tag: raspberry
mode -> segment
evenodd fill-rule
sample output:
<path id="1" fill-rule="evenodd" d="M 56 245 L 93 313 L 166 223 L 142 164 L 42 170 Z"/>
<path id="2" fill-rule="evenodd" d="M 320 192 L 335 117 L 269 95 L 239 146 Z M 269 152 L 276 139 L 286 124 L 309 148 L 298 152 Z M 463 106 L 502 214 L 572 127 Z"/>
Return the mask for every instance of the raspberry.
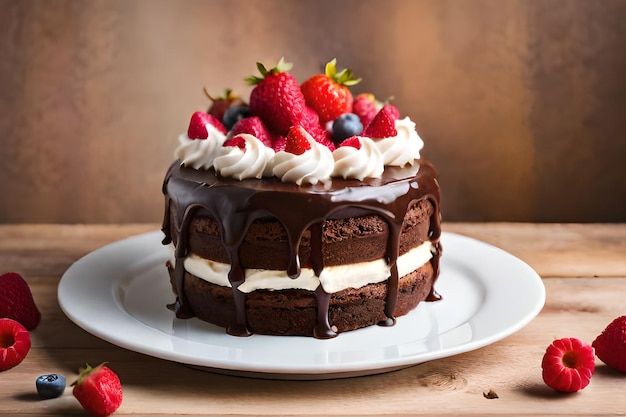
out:
<path id="1" fill-rule="evenodd" d="M 30 289 L 26 281 L 18 274 L 14 272 L 8 272 L 0 275 L 0 317 L 9 318 L 19 322 L 28 330 L 32 330 L 37 327 L 41 319 L 41 315 L 35 303 Z"/>
<path id="2" fill-rule="evenodd" d="M 17 321 L 6 318 L 0 318 L 0 371 L 5 371 L 14 367 L 21 363 L 28 353 L 30 349 L 31 345 L 30 335 L 27 329 Z"/>
<path id="3" fill-rule="evenodd" d="M 379 110 L 375 97 L 371 94 L 363 93 L 356 96 L 354 100 L 353 105 L 352 112 L 358 115 L 363 126 L 367 126 L 375 117 Z"/>
<path id="4" fill-rule="evenodd" d="M 583 341 L 577 338 L 563 338 L 554 341 L 546 350 L 542 362 L 542 376 L 545 383 L 550 387 L 557 391 L 564 392 L 575 392 L 583 389 L 588 385 L 595 369 L 595 362 L 594 349 L 589 345 Z"/>
<path id="5" fill-rule="evenodd" d="M 592 345 L 595 349 L 596 354 L 599 359 L 607 365 L 620 372 L 626 372 L 626 316 L 620 316 L 612 321 L 593 342 Z"/>

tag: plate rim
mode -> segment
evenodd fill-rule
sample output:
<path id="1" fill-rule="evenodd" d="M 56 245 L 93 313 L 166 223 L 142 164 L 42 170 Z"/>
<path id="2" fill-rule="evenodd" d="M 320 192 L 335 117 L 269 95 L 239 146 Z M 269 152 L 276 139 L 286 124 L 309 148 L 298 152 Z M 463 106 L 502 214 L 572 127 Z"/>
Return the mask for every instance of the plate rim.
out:
<path id="1" fill-rule="evenodd" d="M 482 253 L 489 252 L 496 254 L 523 269 L 525 273 L 526 284 L 533 287 L 535 299 L 527 301 L 524 314 L 504 329 L 453 347 L 428 352 L 417 357 L 409 356 L 373 363 L 354 362 L 321 366 L 317 364 L 276 366 L 276 362 L 269 366 L 261 366 L 248 363 L 213 361 L 206 357 L 201 358 L 185 356 L 172 351 L 138 348 L 137 343 L 129 343 L 122 338 L 113 336 L 108 332 L 102 331 L 76 314 L 76 305 L 70 297 L 73 293 L 71 284 L 75 283 L 77 271 L 88 268 L 102 256 L 110 251 L 119 251 L 122 247 L 143 241 L 156 241 L 164 250 L 152 254 L 147 253 L 145 258 L 132 267 L 140 269 L 142 264 L 154 265 L 155 260 L 164 261 L 167 248 L 160 245 L 163 235 L 160 229 L 150 232 L 132 236 L 107 244 L 85 255 L 72 264 L 63 274 L 57 288 L 57 298 L 60 306 L 65 315 L 80 328 L 102 339 L 125 349 L 155 357 L 213 371 L 238 375 L 293 379 L 317 379 L 374 374 L 402 368 L 478 349 L 503 339 L 522 329 L 538 315 L 545 303 L 545 289 L 541 277 L 526 263 L 503 249 L 468 236 L 444 231 L 441 238 L 444 249 L 443 261 L 450 250 L 449 246 L 453 241 L 460 242 Z M 100 296 L 96 301 L 101 305 L 115 305 L 118 311 L 143 327 L 149 327 L 144 323 L 140 322 L 122 307 L 114 295 L 123 277 L 117 276 L 108 283 L 110 287 L 109 297 Z M 473 324 L 473 318 L 485 307 L 482 305 L 465 323 Z M 172 339 L 178 336 L 168 335 L 155 328 L 150 328 L 155 332 L 163 334 Z M 274 338 L 292 338 L 295 336 L 271 336 L 253 335 Z M 321 342 L 311 338 L 305 338 L 313 343 Z M 463 259 L 453 258 L 459 262 L 463 264 Z M 485 278 L 479 274 L 479 278 Z"/>

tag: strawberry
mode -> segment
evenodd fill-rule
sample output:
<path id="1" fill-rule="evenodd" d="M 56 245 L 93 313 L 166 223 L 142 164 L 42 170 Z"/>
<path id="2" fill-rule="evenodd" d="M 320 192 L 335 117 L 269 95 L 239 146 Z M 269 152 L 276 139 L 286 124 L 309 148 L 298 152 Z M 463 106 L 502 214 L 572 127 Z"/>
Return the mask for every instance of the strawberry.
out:
<path id="1" fill-rule="evenodd" d="M 244 118 L 235 123 L 230 133 L 230 136 L 235 136 L 244 133 L 246 133 L 254 136 L 264 144 L 269 147 L 272 147 L 272 138 L 270 132 L 260 118 L 256 116 Z"/>
<path id="2" fill-rule="evenodd" d="M 289 131 L 286 140 L 285 151 L 296 155 L 300 155 L 307 151 L 307 150 L 311 149 L 311 142 L 314 140 L 311 136 L 303 127 L 298 125 L 299 126 L 293 126 Z"/>
<path id="3" fill-rule="evenodd" d="M 384 105 L 376 115 L 370 124 L 365 127 L 362 133 L 362 136 L 378 139 L 396 136 L 398 134 L 395 125 L 395 120 L 393 111 L 394 110 Z"/>
<path id="4" fill-rule="evenodd" d="M 357 84 L 362 79 L 354 79 L 354 75 L 351 70 L 346 68 L 338 72 L 336 65 L 336 58 L 326 64 L 324 74 L 317 74 L 306 80 L 300 87 L 305 98 L 306 104 L 314 109 L 318 115 L 322 124 L 335 119 L 344 113 L 348 113 L 352 111 L 353 101 L 353 97 L 348 87 Z"/>
<path id="5" fill-rule="evenodd" d="M 31 340 L 29 332 L 23 325 L 16 321 L 8 318 L 0 318 L 0 372 L 5 371 L 14 367 L 21 363 L 28 353 L 31 346 Z"/>
<path id="6" fill-rule="evenodd" d="M 341 142 L 340 147 L 349 146 L 356 148 L 358 150 L 359 148 L 360 150 L 362 145 L 358 136 L 352 136 L 348 138 Z"/>
<path id="7" fill-rule="evenodd" d="M 79 368 L 79 378 L 72 384 L 73 388 L 73 394 L 78 400 L 81 405 L 86 411 L 95 416 L 106 416 L 110 415 L 118 409 L 122 402 L 123 393 L 121 383 L 118 376 L 109 368 L 103 364 L 93 368 L 87 364 L 84 368 Z"/>
<path id="8" fill-rule="evenodd" d="M 210 114 L 202 112 L 194 112 L 191 118 L 189 125 L 187 134 L 190 139 L 207 139 L 209 136 L 208 129 L 208 125 L 212 125 L 225 135 L 227 133 L 225 128 L 220 121 Z"/>
<path id="9" fill-rule="evenodd" d="M 352 113 L 358 115 L 361 122 L 363 126 L 369 125 L 379 111 L 379 106 L 373 94 L 361 93 L 354 98 L 352 109 Z"/>
<path id="10" fill-rule="evenodd" d="M 332 135 L 321 125 L 319 117 L 315 111 L 311 107 L 306 106 L 297 123 L 303 127 L 313 138 L 317 142 L 329 148 L 331 151 L 335 149 L 335 144 L 331 141 Z"/>
<path id="11" fill-rule="evenodd" d="M 620 316 L 613 320 L 592 343 L 598 358 L 607 365 L 620 372 L 626 372 L 626 316 Z"/>
<path id="12" fill-rule="evenodd" d="M 211 100 L 211 104 L 207 112 L 219 120 L 222 121 L 227 110 L 231 107 L 244 105 L 245 103 L 238 95 L 234 94 L 232 89 L 226 89 L 223 96 L 214 98 L 209 93 L 205 87 L 204 92 L 207 97 Z"/>
<path id="13" fill-rule="evenodd" d="M 41 315 L 35 303 L 29 287 L 27 283 L 19 274 L 13 272 L 9 272 L 4 274 L 0 275 L 0 317 L 4 317 L 12 319 L 22 324 L 26 329 L 31 330 L 35 329 L 38 325 L 41 319 Z"/>
<path id="14" fill-rule="evenodd" d="M 589 383 L 595 368 L 595 357 L 593 347 L 578 338 L 565 338 L 556 340 L 547 348 L 542 361 L 542 376 L 545 383 L 552 388 L 561 392 L 576 392 L 586 387 Z"/>
<path id="15" fill-rule="evenodd" d="M 246 150 L 246 142 L 244 138 L 238 135 L 233 137 L 226 140 L 223 145 L 225 147 L 237 147 L 244 151 Z"/>
<path id="16" fill-rule="evenodd" d="M 252 115 L 259 116 L 268 128 L 281 135 L 286 134 L 291 126 L 298 122 L 306 105 L 304 97 L 297 82 L 293 76 L 287 72 L 292 68 L 292 63 L 286 63 L 282 57 L 276 66 L 268 71 L 262 63 L 256 63 L 262 77 L 251 76 L 245 79 L 248 83 L 255 86 L 252 90 L 250 96 L 249 110 Z"/>

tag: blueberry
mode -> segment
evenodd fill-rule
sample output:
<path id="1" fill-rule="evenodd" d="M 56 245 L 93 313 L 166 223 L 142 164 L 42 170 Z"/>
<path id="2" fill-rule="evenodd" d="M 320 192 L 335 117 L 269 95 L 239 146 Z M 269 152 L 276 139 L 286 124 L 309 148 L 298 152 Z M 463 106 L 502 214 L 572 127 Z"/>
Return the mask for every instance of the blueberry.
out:
<path id="1" fill-rule="evenodd" d="M 240 119 L 249 117 L 250 115 L 249 106 L 233 106 L 228 108 L 224 114 L 222 121 L 226 129 L 230 131 L 232 128 Z"/>
<path id="2" fill-rule="evenodd" d="M 363 126 L 359 118 L 356 114 L 350 113 L 345 113 L 340 116 L 333 122 L 332 129 L 332 137 L 335 144 L 341 143 L 345 139 L 349 138 L 349 137 L 361 134 L 363 130 Z"/>
<path id="3" fill-rule="evenodd" d="M 57 374 L 48 374 L 39 376 L 36 380 L 36 386 L 39 397 L 43 399 L 49 399 L 58 397 L 62 395 L 66 387 L 66 379 L 63 375 Z"/>

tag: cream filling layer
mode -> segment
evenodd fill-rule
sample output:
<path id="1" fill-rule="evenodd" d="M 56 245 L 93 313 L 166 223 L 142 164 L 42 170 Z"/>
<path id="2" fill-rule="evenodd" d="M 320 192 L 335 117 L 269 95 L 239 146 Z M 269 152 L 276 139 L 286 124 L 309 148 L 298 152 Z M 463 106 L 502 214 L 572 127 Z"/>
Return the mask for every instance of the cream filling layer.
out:
<path id="1" fill-rule="evenodd" d="M 359 288 L 369 284 L 381 282 L 389 278 L 390 274 L 390 268 L 383 258 L 378 260 L 345 265 L 325 267 L 319 277 L 309 268 L 301 268 L 300 276 L 292 280 L 284 270 L 245 269 L 245 280 L 239 287 L 240 291 L 247 293 L 260 289 L 274 290 L 291 289 L 301 289 L 313 291 L 321 284 L 326 293 L 334 293 L 349 288 Z M 183 261 L 184 267 L 190 273 L 210 283 L 227 287 L 231 286 L 228 277 L 230 265 L 205 259 L 191 252 Z M 398 277 L 406 275 L 419 268 L 431 259 L 435 249 L 431 242 L 426 242 L 397 258 Z M 171 259 L 172 265 L 175 265 L 174 245 L 170 244 Z"/>

